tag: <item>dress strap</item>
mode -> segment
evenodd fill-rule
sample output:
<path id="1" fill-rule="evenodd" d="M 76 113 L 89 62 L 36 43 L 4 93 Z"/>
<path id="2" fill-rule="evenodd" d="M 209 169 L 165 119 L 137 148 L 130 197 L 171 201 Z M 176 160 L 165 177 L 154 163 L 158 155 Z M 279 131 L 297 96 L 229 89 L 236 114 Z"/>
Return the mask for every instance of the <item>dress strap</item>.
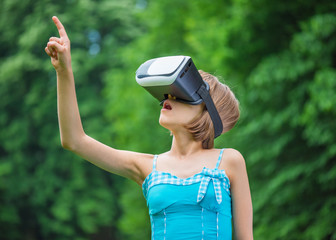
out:
<path id="1" fill-rule="evenodd" d="M 221 149 L 217 162 L 215 169 L 218 169 L 219 166 L 222 158 L 223 152 L 225 148 L 224 148 L 222 149 Z"/>
<path id="2" fill-rule="evenodd" d="M 156 171 L 156 168 L 158 155 L 155 155 L 153 161 L 153 170 L 151 171 Z"/>

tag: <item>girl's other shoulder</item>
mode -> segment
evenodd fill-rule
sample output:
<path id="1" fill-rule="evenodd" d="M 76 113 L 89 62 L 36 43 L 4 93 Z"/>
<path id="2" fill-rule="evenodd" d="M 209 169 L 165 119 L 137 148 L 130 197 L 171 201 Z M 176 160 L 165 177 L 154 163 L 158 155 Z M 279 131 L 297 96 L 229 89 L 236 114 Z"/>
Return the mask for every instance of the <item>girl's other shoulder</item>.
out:
<path id="1" fill-rule="evenodd" d="M 234 178 L 238 175 L 246 171 L 246 167 L 245 160 L 241 153 L 238 150 L 230 148 L 228 148 L 224 150 L 221 162 L 219 168 L 225 170 L 226 173 L 231 182 Z"/>

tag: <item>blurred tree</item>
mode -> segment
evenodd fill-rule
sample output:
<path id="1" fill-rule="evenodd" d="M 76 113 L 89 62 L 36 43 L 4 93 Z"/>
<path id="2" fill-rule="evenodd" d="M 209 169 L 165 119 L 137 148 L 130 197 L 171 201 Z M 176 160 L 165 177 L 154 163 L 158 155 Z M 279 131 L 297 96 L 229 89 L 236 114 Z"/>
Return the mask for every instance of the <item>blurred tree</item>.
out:
<path id="1" fill-rule="evenodd" d="M 336 232 L 334 227 L 336 223 L 336 213 L 330 210 L 336 206 L 335 189 L 336 167 L 334 163 L 336 152 L 336 124 L 334 120 L 336 116 L 336 98 L 334 92 L 336 88 L 336 76 L 335 61 L 336 45 L 334 39 L 336 35 L 336 16 L 332 14 L 318 14 L 301 23 L 301 31 L 293 35 L 292 39 L 287 49 L 264 58 L 250 75 L 247 82 L 247 89 L 254 89 L 246 92 L 245 103 L 255 107 L 246 109 L 245 125 L 242 129 L 243 133 L 249 136 L 255 136 L 253 141 L 242 141 L 250 161 L 250 172 L 254 179 L 254 189 L 263 189 L 255 192 L 254 198 L 255 202 L 256 236 L 262 236 L 268 239 L 336 239 Z"/>
<path id="2" fill-rule="evenodd" d="M 46 0 L 32 1 L 2 0 L 0 12 L 0 95 L 2 100 L 0 106 L 0 239 L 87 239 L 91 238 L 106 239 L 121 239 L 116 224 L 120 214 L 117 200 L 121 179 L 98 169 L 61 149 L 57 124 L 56 99 L 56 74 L 44 49 L 49 37 L 59 34 L 51 19 L 52 15 L 58 15 L 67 30 L 72 43 L 72 58 L 77 87 L 77 92 L 83 123 L 88 134 L 111 145 L 111 137 L 105 126 L 111 121 L 102 114 L 105 108 L 101 92 L 104 85 L 103 79 L 106 69 L 120 65 L 115 53 L 118 49 L 136 37 L 138 30 L 134 14 L 136 2 L 131 0 L 123 1 L 61 1 L 53 2 Z"/>

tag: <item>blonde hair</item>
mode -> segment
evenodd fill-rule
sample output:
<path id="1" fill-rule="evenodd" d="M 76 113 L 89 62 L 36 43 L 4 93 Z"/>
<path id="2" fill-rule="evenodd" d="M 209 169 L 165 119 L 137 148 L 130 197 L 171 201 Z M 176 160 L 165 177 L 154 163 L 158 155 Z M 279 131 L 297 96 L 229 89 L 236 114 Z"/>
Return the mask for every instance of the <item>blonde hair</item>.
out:
<path id="1" fill-rule="evenodd" d="M 238 120 L 240 115 L 239 108 L 239 103 L 234 94 L 226 84 L 220 83 L 218 79 L 214 76 L 206 72 L 199 70 L 199 72 L 204 81 L 208 82 L 210 89 L 210 94 L 222 121 L 223 125 L 223 129 L 222 134 L 232 129 Z M 189 132 L 193 135 L 193 138 L 197 141 L 202 141 L 202 147 L 205 149 L 209 149 L 214 147 L 214 129 L 212 121 L 208 112 L 204 106 L 202 113 L 185 126 Z"/>

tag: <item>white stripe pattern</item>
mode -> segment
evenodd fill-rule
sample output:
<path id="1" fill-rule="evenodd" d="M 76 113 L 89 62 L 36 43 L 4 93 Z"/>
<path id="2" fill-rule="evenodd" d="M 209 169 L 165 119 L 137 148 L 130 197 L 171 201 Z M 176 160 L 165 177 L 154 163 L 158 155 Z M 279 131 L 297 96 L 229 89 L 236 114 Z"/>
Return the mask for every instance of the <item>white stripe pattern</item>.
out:
<path id="1" fill-rule="evenodd" d="M 189 185 L 201 182 L 198 193 L 197 198 L 197 202 L 200 202 L 204 197 L 207 191 L 210 181 L 214 182 L 213 183 L 215 193 L 218 204 L 222 203 L 222 199 L 221 184 L 225 191 L 230 195 L 230 183 L 228 178 L 224 170 L 218 169 L 219 165 L 222 155 L 224 149 L 222 149 L 219 156 L 215 169 L 211 169 L 204 167 L 202 172 L 198 173 L 191 177 L 184 179 L 171 174 L 171 173 L 159 171 L 156 170 L 157 155 L 155 155 L 153 162 L 153 170 L 147 177 L 144 182 L 142 187 L 143 193 L 147 200 L 147 194 L 150 188 L 156 185 L 160 184 L 185 185 Z"/>

